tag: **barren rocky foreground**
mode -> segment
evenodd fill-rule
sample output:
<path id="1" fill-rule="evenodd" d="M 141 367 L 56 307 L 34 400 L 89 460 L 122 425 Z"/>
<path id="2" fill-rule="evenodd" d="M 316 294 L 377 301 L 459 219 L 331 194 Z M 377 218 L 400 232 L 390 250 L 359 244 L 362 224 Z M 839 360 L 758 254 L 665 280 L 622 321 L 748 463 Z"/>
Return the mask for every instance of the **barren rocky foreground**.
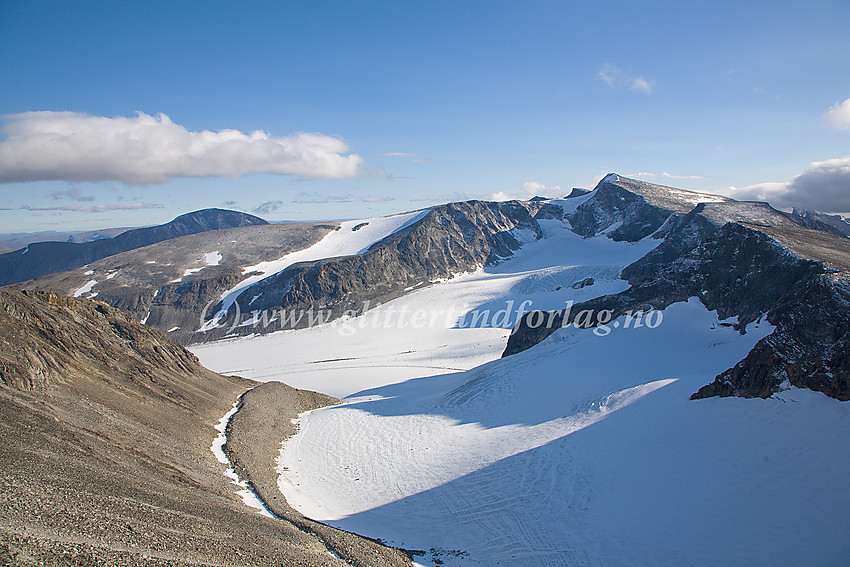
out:
<path id="1" fill-rule="evenodd" d="M 259 515 L 241 502 L 209 447 L 216 434 L 214 426 L 238 397 L 256 385 L 246 379 L 218 375 L 201 367 L 194 356 L 163 334 L 138 324 L 107 304 L 39 292 L 1 292 L 0 297 L 0 486 L 0 565 L 399 565 L 407 561 L 403 554 L 363 539 L 305 521 L 281 503 L 272 505 L 285 519 L 274 519 Z M 286 420 L 312 405 L 329 401 L 306 393 L 279 396 L 277 409 Z"/>

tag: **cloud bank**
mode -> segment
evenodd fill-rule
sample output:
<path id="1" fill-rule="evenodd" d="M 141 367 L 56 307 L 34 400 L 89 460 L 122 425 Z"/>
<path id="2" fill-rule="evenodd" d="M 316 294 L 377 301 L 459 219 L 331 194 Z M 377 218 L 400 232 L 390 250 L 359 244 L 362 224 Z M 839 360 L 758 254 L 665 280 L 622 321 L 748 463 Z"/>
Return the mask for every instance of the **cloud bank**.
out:
<path id="1" fill-rule="evenodd" d="M 362 175 L 362 157 L 351 153 L 345 143 L 336 138 L 316 133 L 302 133 L 286 137 L 273 137 L 262 131 L 246 133 L 230 129 L 217 131 L 190 131 L 161 113 L 153 116 L 140 112 L 134 117 L 101 117 L 72 112 L 40 111 L 6 115 L 0 132 L 0 175 L 0 183 L 48 180 L 87 181 L 117 180 L 129 185 L 145 185 L 165 182 L 176 177 L 236 177 L 252 173 L 292 175 L 304 178 L 347 178 Z"/>
<path id="2" fill-rule="evenodd" d="M 94 213 L 100 213 L 110 211 L 147 209 L 164 208 L 165 205 L 140 202 L 126 203 L 111 205 L 73 205 L 50 207 L 39 207 L 27 205 L 21 205 L 19 209 L 31 211 L 64 211 Z M 7 211 L 12 209 L 3 209 Z"/>
<path id="3" fill-rule="evenodd" d="M 730 196 L 737 199 L 767 201 L 780 208 L 796 207 L 831 213 L 843 213 L 850 212 L 850 157 L 846 157 L 817 162 L 812 162 L 808 168 L 789 182 L 771 182 L 740 188 L 730 188 Z"/>

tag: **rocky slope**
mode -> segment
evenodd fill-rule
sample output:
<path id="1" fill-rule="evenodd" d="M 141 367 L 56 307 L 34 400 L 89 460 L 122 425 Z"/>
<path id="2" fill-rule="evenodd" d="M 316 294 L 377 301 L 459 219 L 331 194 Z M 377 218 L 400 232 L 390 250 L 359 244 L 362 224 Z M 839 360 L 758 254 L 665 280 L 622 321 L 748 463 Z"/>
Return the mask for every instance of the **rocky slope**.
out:
<path id="1" fill-rule="evenodd" d="M 503 355 L 514 354 L 537 344 L 563 325 L 571 323 L 582 310 L 611 310 L 615 317 L 631 312 L 659 309 L 694 296 L 723 318 L 737 317 L 736 326 L 743 333 L 749 323 L 765 316 L 776 328 L 773 334 L 757 344 L 748 357 L 696 393 L 694 397 L 720 396 L 768 397 L 786 384 L 814 389 L 841 400 L 850 399 L 850 359 L 846 355 L 850 333 L 850 294 L 847 281 L 850 276 L 850 241 L 833 227 L 814 219 L 783 213 L 763 203 L 742 203 L 721 198 L 701 203 L 703 197 L 610 175 L 598 185 L 595 198 L 578 207 L 571 220 L 576 231 L 586 236 L 605 234 L 614 239 L 636 240 L 650 235 L 664 238 L 657 248 L 621 272 L 632 287 L 622 293 L 601 297 L 552 314 L 552 326 L 533 328 L 533 318 L 526 316 L 513 331 Z M 675 195 L 678 203 L 665 199 Z"/>
<path id="2" fill-rule="evenodd" d="M 201 367 L 194 356 L 162 334 L 137 323 L 104 303 L 40 292 L 0 291 L 0 463 L 0 510 L 0 563 L 7 565 L 338 565 L 352 564 L 336 558 L 316 535 L 293 522 L 263 517 L 243 505 L 209 448 L 216 433 L 213 426 L 229 409 L 235 399 L 254 385 L 247 380 L 215 374 Z M 362 559 L 358 565 L 386 565 L 392 563 Z M 375 548 L 373 543 L 355 538 L 354 544 Z"/>
<path id="3" fill-rule="evenodd" d="M 98 260 L 123 252 L 181 236 L 219 229 L 253 225 L 268 224 L 262 218 L 240 212 L 217 209 L 206 209 L 182 215 L 163 225 L 129 230 L 111 238 L 104 238 L 82 243 L 70 242 L 35 242 L 22 249 L 0 255 L 0 286 L 25 281 L 45 275 L 73 269 Z"/>

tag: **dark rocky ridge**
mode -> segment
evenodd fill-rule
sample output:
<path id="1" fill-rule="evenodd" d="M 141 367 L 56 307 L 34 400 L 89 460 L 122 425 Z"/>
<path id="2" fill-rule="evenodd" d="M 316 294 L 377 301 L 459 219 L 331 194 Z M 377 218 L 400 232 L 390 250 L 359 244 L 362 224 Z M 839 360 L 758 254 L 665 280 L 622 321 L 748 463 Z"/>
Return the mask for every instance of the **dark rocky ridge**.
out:
<path id="1" fill-rule="evenodd" d="M 500 203 L 475 201 L 435 206 L 422 219 L 376 243 L 362 254 L 297 264 L 246 289 L 237 299 L 237 303 L 250 309 L 268 313 L 281 311 L 294 312 L 309 310 L 328 312 L 330 321 L 348 312 L 361 313 L 365 305 L 372 306 L 396 298 L 411 289 L 454 274 L 473 271 L 482 265 L 492 264 L 511 256 L 521 245 L 516 231 L 525 231 L 530 238 L 542 238 L 542 231 L 536 219 L 563 215 L 562 209 L 544 202 L 525 203 L 514 201 Z M 248 334 L 280 329 L 273 324 L 267 328 L 262 325 L 236 328 L 234 332 Z M 204 340 L 220 339 L 229 329 L 223 326 L 205 333 Z M 306 317 L 295 328 L 307 325 Z M 233 307 L 227 320 L 236 315 Z M 209 312 L 211 316 L 217 311 L 217 307 Z"/>
<path id="2" fill-rule="evenodd" d="M 611 310 L 615 317 L 631 311 L 665 308 L 672 303 L 697 296 L 709 310 L 717 310 L 720 318 L 738 316 L 738 328 L 745 333 L 747 324 L 763 316 L 776 327 L 774 333 L 757 344 L 750 354 L 734 368 L 723 373 L 693 397 L 717 395 L 770 396 L 787 379 L 791 385 L 810 388 L 842 400 L 850 399 L 850 359 L 845 356 L 850 328 L 847 280 L 850 275 L 850 241 L 825 224 L 774 210 L 766 204 L 728 201 L 699 204 L 683 215 L 683 207 L 659 208 L 646 199 L 647 185 L 639 182 L 642 195 L 623 195 L 626 186 L 636 187 L 634 180 L 602 181 L 600 195 L 584 204 L 592 210 L 579 213 L 579 234 L 596 235 L 618 224 L 620 233 L 608 232 L 610 238 L 632 238 L 664 232 L 664 240 L 653 251 L 623 270 L 622 277 L 632 285 L 628 290 L 575 305 L 566 317 L 564 311 L 552 313 L 553 326 L 532 328 L 530 314 L 513 329 L 503 357 L 527 349 L 543 340 L 561 326 L 572 322 L 581 309 Z M 660 222 L 666 211 L 670 216 Z"/>
<path id="3" fill-rule="evenodd" d="M 70 242 L 35 242 L 24 248 L 0 255 L 0 286 L 21 282 L 45 275 L 73 269 L 113 255 L 177 237 L 212 230 L 252 225 L 268 224 L 264 219 L 241 212 L 216 209 L 206 209 L 182 215 L 165 224 L 151 227 L 129 230 L 114 237 L 80 243 Z"/>
<path id="4" fill-rule="evenodd" d="M 201 367 L 193 355 L 161 333 L 132 321 L 124 313 L 103 303 L 42 292 L 0 291 L 0 463 L 0 510 L 0 563 L 7 565 L 294 565 L 339 567 L 351 564 L 330 555 L 326 544 L 311 532 L 290 521 L 266 518 L 245 507 L 210 450 L 215 425 L 236 398 L 254 385 L 249 380 L 218 375 Z M 355 546 L 376 547 L 375 543 L 342 533 Z M 385 561 L 364 559 L 359 565 L 390 565 Z"/>

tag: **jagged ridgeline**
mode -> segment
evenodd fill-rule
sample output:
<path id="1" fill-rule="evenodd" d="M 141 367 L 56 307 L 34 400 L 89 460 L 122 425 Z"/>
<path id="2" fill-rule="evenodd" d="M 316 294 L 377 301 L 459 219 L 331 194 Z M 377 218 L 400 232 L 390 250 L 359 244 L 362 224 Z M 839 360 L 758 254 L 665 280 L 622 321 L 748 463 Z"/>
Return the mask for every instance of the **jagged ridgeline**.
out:
<path id="1" fill-rule="evenodd" d="M 850 242 L 838 229 L 813 217 L 782 213 L 763 203 L 740 202 L 720 197 L 701 195 L 611 175 L 599 183 L 593 195 L 568 217 L 575 232 L 588 237 L 605 233 L 614 240 L 634 241 L 649 237 L 662 241 L 653 251 L 624 269 L 621 275 L 632 287 L 621 293 L 603 296 L 552 314 L 553 326 L 535 326 L 531 316 L 524 317 L 511 334 L 504 357 L 533 347 L 585 309 L 613 311 L 615 317 L 629 312 L 663 309 L 673 303 L 697 296 L 708 309 L 717 310 L 720 318 L 737 317 L 736 327 L 744 334 L 749 323 L 764 318 L 777 328 L 736 365 L 694 394 L 694 398 L 721 396 L 767 397 L 788 384 L 815 390 L 841 400 L 850 400 Z"/>

